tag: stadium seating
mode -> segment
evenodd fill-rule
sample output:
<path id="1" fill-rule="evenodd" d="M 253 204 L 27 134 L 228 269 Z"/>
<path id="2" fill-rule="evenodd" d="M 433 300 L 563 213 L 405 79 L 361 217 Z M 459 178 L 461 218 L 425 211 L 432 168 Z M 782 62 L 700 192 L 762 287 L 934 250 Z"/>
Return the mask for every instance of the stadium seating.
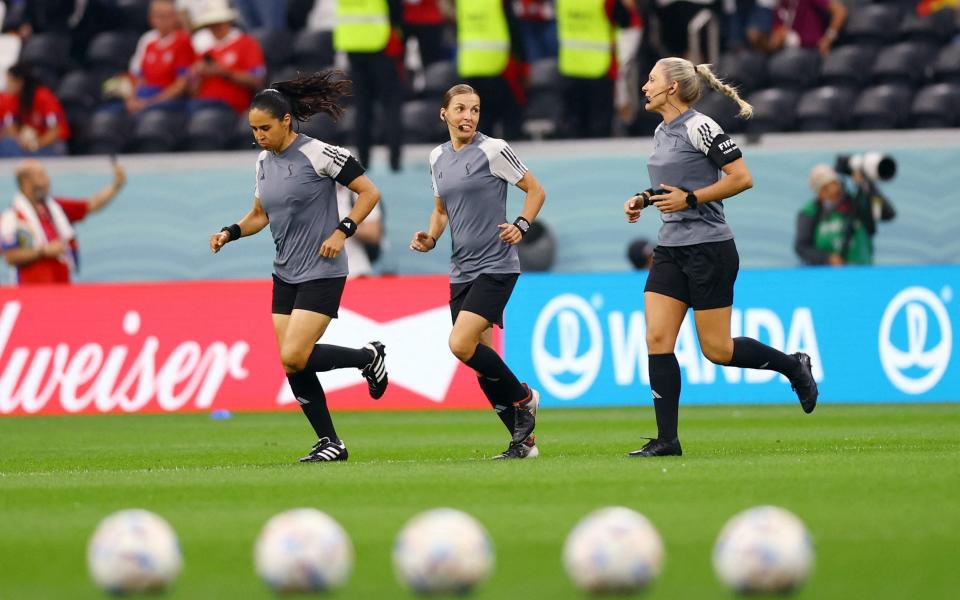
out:
<path id="1" fill-rule="evenodd" d="M 558 69 L 558 63 L 556 59 L 549 58 L 537 60 L 532 64 L 530 69 L 529 86 L 530 93 L 549 92 L 557 92 L 561 90 L 563 85 L 563 81 Z"/>
<path id="2" fill-rule="evenodd" d="M 858 129 L 893 129 L 905 126 L 908 122 L 912 92 L 907 86 L 895 84 L 882 84 L 868 88 L 862 92 L 856 102 L 852 114 L 853 120 Z"/>
<path id="3" fill-rule="evenodd" d="M 848 126 L 851 108 L 856 95 L 854 91 L 849 88 L 828 85 L 806 91 L 800 99 L 797 108 L 797 126 L 800 131 L 832 131 L 844 129 Z"/>
<path id="4" fill-rule="evenodd" d="M 426 99 L 433 99 L 438 106 L 441 98 L 449 88 L 459 82 L 459 78 L 456 65 L 453 61 L 438 61 L 428 66 L 424 72 L 424 87 L 422 91 L 422 96 Z"/>
<path id="5" fill-rule="evenodd" d="M 128 146 L 129 151 L 146 153 L 169 152 L 177 149 L 184 123 L 184 115 L 179 112 L 155 109 L 144 111 L 136 116 L 133 131 L 133 137 Z"/>
<path id="6" fill-rule="evenodd" d="M 331 144 L 340 145 L 340 131 L 337 123 L 325 114 L 319 114 L 311 117 L 308 121 L 299 123 L 295 126 L 296 130 L 308 136 Z"/>
<path id="7" fill-rule="evenodd" d="M 186 138 L 183 149 L 193 151 L 208 151 L 223 150 L 229 147 L 234 130 L 236 116 L 232 109 L 224 107 L 208 107 L 197 110 L 190 118 L 186 128 Z"/>
<path id="8" fill-rule="evenodd" d="M 726 133 L 738 133 L 743 131 L 745 127 L 745 122 L 736 116 L 739 111 L 738 105 L 722 94 L 711 90 L 704 94 L 695 106 L 696 110 L 713 118 Z"/>
<path id="9" fill-rule="evenodd" d="M 921 84 L 926 77 L 928 67 L 932 62 L 936 52 L 935 48 L 924 42 L 901 42 L 885 48 L 880 52 L 874 64 L 871 72 L 874 80 L 878 83 L 901 83 L 915 86 Z"/>
<path id="10" fill-rule="evenodd" d="M 65 75 L 54 92 L 67 112 L 73 107 L 92 110 L 100 100 L 100 80 L 96 75 L 81 69 L 71 71 Z"/>
<path id="11" fill-rule="evenodd" d="M 914 41 L 923 42 L 933 45 L 940 45 L 949 41 L 956 28 L 955 13 L 952 9 L 943 9 L 922 18 L 911 11 L 905 14 L 897 32 L 898 39 L 906 41 Z"/>
<path id="12" fill-rule="evenodd" d="M 443 142 L 447 137 L 446 129 L 439 119 L 439 111 L 440 99 L 425 98 L 404 103 L 402 118 L 404 130 L 404 140 L 410 143 L 420 143 L 429 144 Z"/>
<path id="13" fill-rule="evenodd" d="M 732 52 L 723 55 L 718 63 L 717 70 L 718 75 L 737 87 L 741 94 L 749 94 L 766 86 L 767 82 L 767 57 L 759 52 Z"/>
<path id="14" fill-rule="evenodd" d="M 137 31 L 144 31 L 149 29 L 148 19 L 150 0 L 115 0 L 115 4 L 125 28 Z"/>
<path id="15" fill-rule="evenodd" d="M 566 117 L 563 112 L 564 100 L 562 93 L 557 90 L 547 90 L 533 93 L 529 97 L 522 126 L 524 133 L 532 139 L 544 139 L 564 136 L 563 124 Z"/>
<path id="16" fill-rule="evenodd" d="M 83 135 L 81 142 L 85 152 L 91 154 L 111 154 L 120 152 L 125 146 L 129 135 L 131 118 L 123 113 L 107 111 L 99 111 L 94 113 L 88 124 L 87 130 Z"/>
<path id="17" fill-rule="evenodd" d="M 933 76 L 938 81 L 945 82 L 960 83 L 960 42 L 944 47 L 939 53 L 933 64 Z"/>
<path id="18" fill-rule="evenodd" d="M 796 121 L 796 109 L 799 93 L 793 90 L 778 88 L 770 88 L 753 93 L 747 100 L 755 107 L 753 117 L 747 122 L 746 132 L 750 134 L 758 134 L 782 131 L 789 131 L 793 129 Z"/>
<path id="19" fill-rule="evenodd" d="M 960 126 L 960 84 L 946 83 L 940 83 L 928 86 L 919 91 L 914 99 L 911 109 L 911 119 L 913 127 L 924 128 L 943 128 Z"/>
<path id="20" fill-rule="evenodd" d="M 860 43 L 866 43 L 880 46 L 892 42 L 896 37 L 901 16 L 899 7 L 889 4 L 875 4 L 859 7 L 854 10 L 849 11 L 848 19 L 844 28 L 843 42 L 850 41 Z"/>
<path id="21" fill-rule="evenodd" d="M 86 63 L 88 67 L 107 76 L 120 72 L 128 71 L 130 60 L 135 51 L 139 38 L 139 33 L 128 31 L 108 31 L 101 33 L 94 37 L 87 49 L 86 58 Z"/>
<path id="22" fill-rule="evenodd" d="M 814 84 L 819 76 L 820 72 L 820 56 L 815 49 L 799 48 L 786 48 L 775 54 L 770 60 L 768 65 L 770 85 L 794 89 L 804 89 Z"/>
<path id="23" fill-rule="evenodd" d="M 306 72 L 321 70 L 332 65 L 334 61 L 334 55 L 332 35 L 330 31 L 317 31 L 303 30 L 293 40 L 291 64 Z"/>
<path id="24" fill-rule="evenodd" d="M 72 64 L 70 53 L 70 39 L 51 33 L 38 33 L 26 38 L 20 52 L 19 61 L 60 74 L 67 70 Z"/>
<path id="25" fill-rule="evenodd" d="M 290 43 L 291 36 L 291 32 L 283 30 L 260 29 L 251 32 L 251 34 L 259 43 L 263 52 L 268 69 L 279 68 L 288 62 L 292 54 L 293 50 Z"/>
<path id="26" fill-rule="evenodd" d="M 859 88 L 865 87 L 870 82 L 873 64 L 876 59 L 876 48 L 868 45 L 851 44 L 834 49 L 824 60 L 821 68 L 820 81 L 824 84 L 838 85 Z"/>

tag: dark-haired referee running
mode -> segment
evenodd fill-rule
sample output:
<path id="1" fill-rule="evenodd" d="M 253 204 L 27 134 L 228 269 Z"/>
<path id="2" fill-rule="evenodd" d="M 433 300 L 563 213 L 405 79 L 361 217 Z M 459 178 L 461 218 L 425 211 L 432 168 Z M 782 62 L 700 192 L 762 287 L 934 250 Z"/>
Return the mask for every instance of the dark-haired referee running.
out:
<path id="1" fill-rule="evenodd" d="M 454 324 L 449 340 L 450 349 L 457 358 L 476 372 L 481 389 L 511 435 L 510 445 L 496 459 L 533 458 L 539 454 L 533 433 L 540 394 L 521 383 L 492 347 L 492 325 L 503 327 L 503 312 L 521 271 L 516 247 L 543 205 L 545 194 L 539 182 L 517 157 L 505 141 L 484 135 L 476 130 L 480 114 L 480 98 L 471 86 L 460 83 L 447 91 L 439 115 L 447 125 L 451 141 L 435 148 L 430 156 L 435 203 L 428 230 L 416 232 L 410 244 L 412 250 L 423 252 L 432 250 L 449 223 L 452 241 L 450 288 L 450 307 Z M 508 185 L 515 185 L 527 194 L 521 214 L 513 223 L 506 222 L 506 202 Z"/>

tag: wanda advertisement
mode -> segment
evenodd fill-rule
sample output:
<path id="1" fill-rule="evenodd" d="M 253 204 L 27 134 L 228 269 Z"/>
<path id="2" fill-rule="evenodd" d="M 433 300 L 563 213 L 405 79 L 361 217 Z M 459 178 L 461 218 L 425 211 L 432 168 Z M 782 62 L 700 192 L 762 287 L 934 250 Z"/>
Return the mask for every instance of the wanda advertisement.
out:
<path id="1" fill-rule="evenodd" d="M 271 411 L 297 407 L 279 362 L 270 313 L 271 281 L 211 281 L 175 283 L 0 288 L 0 415 L 127 413 L 206 411 Z M 366 382 L 355 368 L 318 374 L 334 410 L 390 410 L 450 408 L 479 408 L 487 406 L 471 370 L 459 363 L 446 346 L 451 327 L 446 276 L 413 277 L 362 278 L 348 282 L 338 318 L 332 322 L 320 343 L 358 347 L 374 339 L 385 343 L 390 385 L 384 397 L 375 401 L 368 397 Z"/>

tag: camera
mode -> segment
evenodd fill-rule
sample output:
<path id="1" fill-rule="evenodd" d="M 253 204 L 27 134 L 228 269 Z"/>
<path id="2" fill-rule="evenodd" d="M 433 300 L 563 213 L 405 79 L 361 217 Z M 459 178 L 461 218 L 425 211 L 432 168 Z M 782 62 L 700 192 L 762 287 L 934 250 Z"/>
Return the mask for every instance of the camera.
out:
<path id="1" fill-rule="evenodd" d="M 855 171 L 859 171 L 868 178 L 874 180 L 887 181 L 893 179 L 896 174 L 897 165 L 893 158 L 878 152 L 868 152 L 863 154 L 851 155 L 837 155 L 835 170 L 839 173 L 845 175 L 852 175 Z"/>

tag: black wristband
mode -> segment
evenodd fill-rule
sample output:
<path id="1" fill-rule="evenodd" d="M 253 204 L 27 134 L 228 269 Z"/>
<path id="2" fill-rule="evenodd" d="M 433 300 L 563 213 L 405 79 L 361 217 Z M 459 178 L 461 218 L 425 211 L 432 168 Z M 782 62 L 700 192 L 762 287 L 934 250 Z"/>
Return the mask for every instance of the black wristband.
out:
<path id="1" fill-rule="evenodd" d="M 530 227 L 530 222 L 522 216 L 518 216 L 512 224 L 520 231 L 522 238 L 526 235 Z"/>
<path id="2" fill-rule="evenodd" d="M 437 237 L 436 239 L 433 235 L 429 236 L 433 241 L 433 247 L 435 248 L 437 244 Z"/>
<path id="3" fill-rule="evenodd" d="M 232 225 L 221 228 L 221 232 L 226 232 L 230 235 L 228 241 L 233 241 L 241 237 L 241 227 L 237 224 L 232 224 Z"/>
<path id="4" fill-rule="evenodd" d="M 356 233 L 357 226 L 355 222 L 348 217 L 344 217 L 340 222 L 337 227 L 337 229 L 344 233 L 347 239 Z"/>

